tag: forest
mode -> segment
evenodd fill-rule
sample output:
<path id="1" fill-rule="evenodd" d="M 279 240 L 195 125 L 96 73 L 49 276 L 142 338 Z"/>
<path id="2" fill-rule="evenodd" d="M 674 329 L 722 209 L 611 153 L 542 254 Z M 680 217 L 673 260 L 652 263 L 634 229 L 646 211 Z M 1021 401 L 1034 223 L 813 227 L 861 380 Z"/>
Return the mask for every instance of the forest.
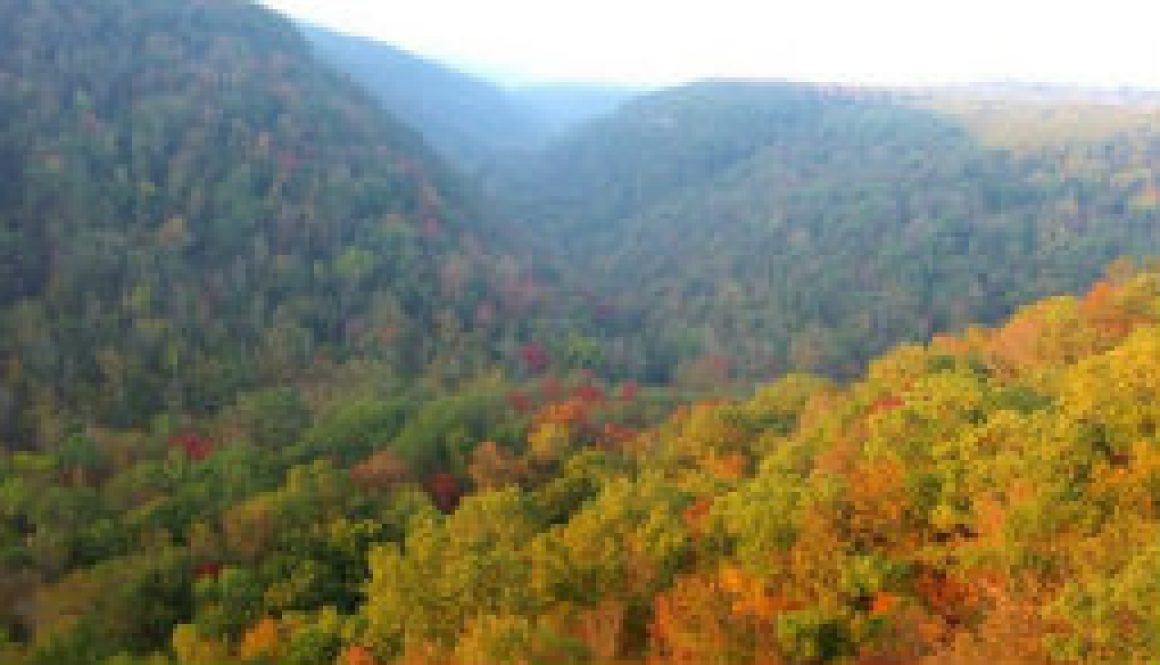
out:
<path id="1" fill-rule="evenodd" d="M 511 89 L 379 43 L 293 22 L 249 0 L 0 0 L 0 339 L 0 662 L 4 665 L 822 665 L 1153 663 L 1160 646 L 1160 262 L 1160 98 L 1038 89 L 898 90 L 718 79 L 654 90 L 588 86 Z"/>

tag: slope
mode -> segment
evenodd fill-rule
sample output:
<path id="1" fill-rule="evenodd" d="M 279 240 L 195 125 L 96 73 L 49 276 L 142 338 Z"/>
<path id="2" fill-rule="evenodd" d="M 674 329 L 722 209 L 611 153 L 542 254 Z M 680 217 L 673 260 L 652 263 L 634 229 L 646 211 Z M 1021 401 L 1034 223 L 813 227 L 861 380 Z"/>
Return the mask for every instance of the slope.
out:
<path id="1" fill-rule="evenodd" d="M 584 127 L 496 179 L 492 191 L 511 205 L 512 216 L 541 238 L 541 251 L 570 266 L 572 284 L 582 284 L 621 318 L 605 332 L 608 363 L 661 381 L 700 374 L 709 364 L 741 376 L 770 376 L 790 366 L 849 375 L 873 354 L 897 342 L 1000 317 L 1041 294 L 1079 289 L 1117 254 L 1146 253 L 1160 247 L 1156 209 L 1145 195 L 1158 181 L 1149 156 L 1160 146 L 1160 135 L 1137 117 L 1131 132 L 1059 133 L 1044 149 L 1028 152 L 984 140 L 962 116 L 881 92 L 831 89 L 785 84 L 709 82 L 657 93 L 630 103 L 614 116 Z M 1100 128 L 1109 114 L 1145 112 L 1099 107 L 1080 117 L 1079 126 Z M 1019 115 L 1019 105 L 1010 103 L 995 110 L 994 125 Z"/>
<path id="2" fill-rule="evenodd" d="M 806 375 L 787 375 L 744 400 L 717 400 L 677 409 L 662 425 L 637 431 L 590 427 L 597 411 L 622 408 L 599 397 L 559 396 L 529 421 L 525 439 L 499 445 L 485 432 L 467 444 L 472 492 L 457 503 L 429 502 L 387 447 L 355 465 L 330 457 L 293 461 L 289 443 L 151 452 L 133 459 L 109 454 L 108 442 L 78 441 L 71 456 L 0 454 L 0 623 L 16 638 L 0 640 L 0 660 L 14 665 L 315 663 L 753 663 L 882 665 L 998 662 L 1020 665 L 1147 662 L 1157 651 L 1160 477 L 1160 272 L 1117 263 L 1083 297 L 1061 296 L 1028 305 L 1003 325 L 897 348 L 873 361 L 864 376 L 845 385 Z M 344 418 L 321 428 L 352 430 L 358 419 Z M 109 455 L 100 469 L 75 452 Z M 463 413 L 442 407 L 429 412 L 437 421 Z"/>
<path id="3" fill-rule="evenodd" d="M 492 333 L 504 318 L 501 286 L 522 283 L 516 264 L 484 248 L 469 223 L 475 216 L 460 185 L 412 132 L 382 112 L 374 101 L 317 61 L 291 24 L 248 2 L 3 0 L 0 33 L 0 106 L 6 119 L 0 130 L 0 272 L 0 386 L 0 438 L 13 443 L 60 439 L 76 422 L 135 424 L 163 409 L 177 413 L 213 411 L 246 387 L 291 380 L 310 367 L 329 366 L 354 356 L 382 363 L 384 372 L 413 377 L 439 364 L 449 376 L 470 374 L 493 361 Z"/>
<path id="4" fill-rule="evenodd" d="M 465 166 L 477 166 L 498 152 L 527 148 L 542 140 L 547 129 L 537 114 L 500 88 L 488 82 L 377 41 L 346 35 L 315 26 L 303 25 L 302 30 L 322 58 L 363 86 L 390 112 L 421 132 L 430 144 L 454 161 Z"/>

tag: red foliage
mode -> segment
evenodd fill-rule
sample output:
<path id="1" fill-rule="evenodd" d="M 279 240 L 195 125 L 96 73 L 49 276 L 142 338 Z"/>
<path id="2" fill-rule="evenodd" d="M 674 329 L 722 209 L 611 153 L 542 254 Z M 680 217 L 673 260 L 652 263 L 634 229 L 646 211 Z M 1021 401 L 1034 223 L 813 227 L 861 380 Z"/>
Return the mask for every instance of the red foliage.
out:
<path id="1" fill-rule="evenodd" d="M 206 578 L 215 578 L 219 575 L 223 568 L 223 563 L 215 561 L 201 563 L 195 566 L 192 571 L 195 580 L 200 580 Z"/>
<path id="2" fill-rule="evenodd" d="M 544 378 L 540 383 L 539 391 L 542 401 L 547 402 L 559 401 L 563 393 L 563 388 L 559 379 L 555 375 L 551 375 Z"/>
<path id="3" fill-rule="evenodd" d="M 426 483 L 426 487 L 436 507 L 445 514 L 454 510 L 463 494 L 462 486 L 458 480 L 450 474 L 445 472 L 439 472 L 432 475 Z"/>
<path id="4" fill-rule="evenodd" d="M 622 401 L 627 402 L 635 401 L 639 393 L 639 385 L 634 381 L 628 381 L 620 387 L 618 398 Z"/>
<path id="5" fill-rule="evenodd" d="M 572 390 L 572 396 L 582 402 L 589 403 L 599 403 L 604 401 L 606 396 L 603 390 L 598 387 L 586 384 L 577 387 Z"/>
<path id="6" fill-rule="evenodd" d="M 507 400 L 510 406 L 517 412 L 521 414 L 526 414 L 532 412 L 535 408 L 535 404 L 531 398 L 525 393 L 518 391 L 513 391 L 507 394 Z"/>
<path id="7" fill-rule="evenodd" d="M 629 440 L 636 436 L 636 432 L 632 429 L 615 423 L 607 423 L 603 425 L 602 437 L 602 441 L 608 443 L 619 444 Z"/>
<path id="8" fill-rule="evenodd" d="M 893 410 L 904 405 L 903 400 L 896 396 L 891 395 L 879 399 L 872 403 L 869 409 L 869 414 L 874 414 Z"/>
<path id="9" fill-rule="evenodd" d="M 549 355 L 543 345 L 537 342 L 532 342 L 522 346 L 519 350 L 520 357 L 528 371 L 534 374 L 539 374 L 545 371 L 550 364 L 551 360 Z"/>
<path id="10" fill-rule="evenodd" d="M 171 436 L 168 442 L 170 447 L 181 449 L 187 456 L 190 460 L 197 461 L 204 460 L 214 452 L 215 446 L 213 442 L 189 431 Z"/>
<path id="11" fill-rule="evenodd" d="M 926 569 L 921 571 L 916 580 L 914 587 L 918 597 L 922 599 L 931 613 L 941 617 L 947 625 L 959 625 L 972 613 L 979 601 L 977 590 L 966 583 L 949 575 L 944 570 Z"/>
<path id="12" fill-rule="evenodd" d="M 682 513 L 682 521 L 689 532 L 695 536 L 701 536 L 704 530 L 704 524 L 712 507 L 713 502 L 711 498 L 707 497 L 701 497 L 687 507 Z"/>

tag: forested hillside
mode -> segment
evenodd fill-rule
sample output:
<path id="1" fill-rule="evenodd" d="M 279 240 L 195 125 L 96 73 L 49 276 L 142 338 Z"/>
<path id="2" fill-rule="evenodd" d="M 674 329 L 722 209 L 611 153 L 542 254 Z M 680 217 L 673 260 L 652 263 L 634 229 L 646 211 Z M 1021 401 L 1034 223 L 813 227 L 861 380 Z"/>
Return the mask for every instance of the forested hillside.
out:
<path id="1" fill-rule="evenodd" d="M 1156 396 L 1160 388 L 1160 273 L 1117 265 L 1082 298 L 1057 297 L 1023 308 L 1005 325 L 898 348 L 872 363 L 864 378 L 845 386 L 805 375 L 788 375 L 744 400 L 708 402 L 682 408 L 654 429 L 631 426 L 644 408 L 636 389 L 548 383 L 504 407 L 489 402 L 498 384 L 433 404 L 405 425 L 381 402 L 351 402 L 294 430 L 280 417 L 256 443 L 192 434 L 118 441 L 78 434 L 57 454 L 5 454 L 0 461 L 0 616 L 9 639 L 0 641 L 3 663 L 50 665 L 486 663 L 1144 663 L 1156 653 L 1160 464 Z M 463 482 L 446 473 L 425 483 L 396 452 L 450 426 L 463 441 Z"/>
<path id="2" fill-rule="evenodd" d="M 306 371 L 324 372 L 353 358 L 388 377 L 454 379 L 473 375 L 515 347 L 501 332 L 535 300 L 531 284 L 514 263 L 478 240 L 477 218 L 456 178 L 433 157 L 414 132 L 384 114 L 371 98 L 313 59 L 310 47 L 288 22 L 242 0 L 207 2 L 103 0 L 3 1 L 0 34 L 0 169 L 0 322 L 0 441 L 18 447 L 62 441 L 76 423 L 136 426 L 157 413 L 202 414 L 230 405 L 240 389 L 292 383 Z"/>
<path id="3" fill-rule="evenodd" d="M 917 101 L 903 95 L 788 84 L 717 82 L 692 85 L 639 98 L 611 117 L 590 124 L 493 180 L 493 191 L 527 233 L 540 241 L 539 252 L 556 257 L 572 279 L 628 325 L 609 329 L 606 358 L 608 371 L 628 370 L 656 381 L 678 380 L 714 364 L 740 376 L 772 376 L 791 367 L 850 376 L 873 354 L 897 342 L 1004 316 L 1016 306 L 1042 295 L 1081 289 L 1116 255 L 1153 253 L 1160 246 L 1155 159 L 1160 150 L 1160 124 L 1154 109 L 993 100 L 983 105 L 950 95 Z"/>
<path id="4" fill-rule="evenodd" d="M 1160 264 L 1118 256 L 1160 253 L 1160 114 L 1152 95 L 1078 96 L 1050 88 L 885 91 L 783 83 L 703 82 L 645 95 L 581 85 L 508 92 L 382 45 L 300 27 L 248 0 L 0 0 L 0 582 L 0 665 L 863 665 L 1152 663 L 1160 647 Z"/>

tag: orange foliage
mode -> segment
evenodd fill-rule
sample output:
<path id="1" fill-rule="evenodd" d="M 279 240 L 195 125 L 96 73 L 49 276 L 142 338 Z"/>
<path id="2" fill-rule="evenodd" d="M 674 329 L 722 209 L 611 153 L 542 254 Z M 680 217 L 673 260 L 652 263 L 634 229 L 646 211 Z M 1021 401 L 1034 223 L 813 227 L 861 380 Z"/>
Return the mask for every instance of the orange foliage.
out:
<path id="1" fill-rule="evenodd" d="M 1093 479 L 1091 489 L 1094 496 L 1117 504 L 1127 513 L 1151 519 L 1156 513 L 1156 504 L 1155 497 L 1160 494 L 1160 454 L 1153 445 L 1146 442 L 1139 442 L 1121 464 L 1103 466 L 1097 469 Z"/>
<path id="2" fill-rule="evenodd" d="M 736 451 L 722 456 L 710 455 L 701 463 L 704 468 L 718 478 L 725 480 L 738 480 L 744 478 L 747 474 L 749 466 L 749 460 L 747 456 Z"/>
<path id="3" fill-rule="evenodd" d="M 352 480 L 363 489 L 370 490 L 385 491 L 408 480 L 410 476 L 410 472 L 405 462 L 389 449 L 384 449 L 376 452 L 363 461 L 351 468 L 350 472 Z"/>
<path id="4" fill-rule="evenodd" d="M 1035 590 L 1033 584 L 1030 592 L 1020 595 L 1012 592 L 1009 584 L 984 578 L 978 586 L 978 593 L 974 594 L 977 619 L 968 624 L 947 622 L 938 640 L 929 642 L 934 647 L 933 651 L 921 661 L 922 665 L 974 665 L 978 663 L 1000 663 L 1014 665 L 1046 665 L 1053 661 L 1045 651 L 1045 636 L 1056 632 L 1056 628 L 1046 623 L 1041 610 L 1045 601 Z M 985 601 L 986 613 L 981 612 Z"/>
<path id="5" fill-rule="evenodd" d="M 491 441 L 487 441 L 480 444 L 473 450 L 467 471 L 476 489 L 481 490 L 497 489 L 520 482 L 527 476 L 527 467 L 507 449 Z"/>
<path id="6" fill-rule="evenodd" d="M 889 592 L 880 591 L 874 594 L 870 606 L 870 613 L 874 615 L 883 615 L 891 613 L 897 606 L 900 600 L 897 595 Z"/>
<path id="7" fill-rule="evenodd" d="M 968 354 L 973 350 L 970 342 L 963 337 L 946 334 L 937 334 L 932 337 L 929 345 L 930 349 L 934 352 L 946 355 L 955 356 L 964 356 Z"/>
<path id="8" fill-rule="evenodd" d="M 588 648 L 593 656 L 600 662 L 610 661 L 620 655 L 624 635 L 626 608 L 623 602 L 611 599 L 604 599 L 595 606 L 582 611 L 577 621 L 576 630 L 577 636 Z"/>
<path id="9" fill-rule="evenodd" d="M 1101 334 L 1105 341 L 1114 341 L 1124 338 L 1134 327 L 1132 319 L 1120 304 L 1118 299 L 1119 289 L 1107 281 L 1099 281 L 1094 284 L 1082 300 L 1080 310 L 1085 319 Z"/>
<path id="10" fill-rule="evenodd" d="M 338 661 L 340 665 L 378 665 L 378 662 L 371 651 L 364 647 L 357 645 L 352 645 L 345 650 L 340 656 Z"/>
<path id="11" fill-rule="evenodd" d="M 648 663 L 658 665 L 686 664 L 697 665 L 713 662 L 731 662 L 727 653 L 737 649 L 740 642 L 734 635 L 742 630 L 740 623 L 733 620 L 729 596 L 713 578 L 697 575 L 678 579 L 670 590 L 656 597 L 654 605 L 654 618 L 650 628 L 650 645 Z"/>
<path id="12" fill-rule="evenodd" d="M 736 616 L 747 617 L 765 622 L 772 622 L 778 614 L 800 608 L 800 604 L 793 602 L 782 594 L 772 592 L 764 581 L 735 566 L 723 566 L 719 572 L 720 585 L 732 598 L 731 610 Z"/>
<path id="13" fill-rule="evenodd" d="M 563 425 L 582 425 L 586 423 L 589 413 L 589 406 L 584 400 L 574 398 L 545 405 L 536 415 L 536 423 L 551 423 Z"/>
<path id="14" fill-rule="evenodd" d="M 928 611 L 928 618 L 916 626 L 923 640 L 928 644 L 947 643 L 960 630 L 981 613 L 985 599 L 984 591 L 992 585 L 983 574 L 978 574 L 976 578 L 969 581 L 958 576 L 941 570 L 924 568 L 919 574 L 914 584 L 914 590 Z"/>
<path id="15" fill-rule="evenodd" d="M 829 475 L 843 475 L 850 472 L 857 462 L 861 449 L 858 443 L 850 439 L 843 439 L 832 443 L 830 447 L 820 452 L 815 461 L 815 466 L 818 473 Z"/>
<path id="16" fill-rule="evenodd" d="M 689 532 L 695 536 L 699 536 L 703 531 L 703 524 L 712 506 L 713 501 L 711 497 L 701 497 L 694 502 L 683 511 L 682 516 L 682 521 Z"/>
<path id="17" fill-rule="evenodd" d="M 243 634 L 239 650 L 239 654 L 242 658 L 247 660 L 265 657 L 277 658 L 280 648 L 281 641 L 278 622 L 272 618 L 265 617 Z"/>
<path id="18" fill-rule="evenodd" d="M 904 471 L 898 463 L 886 461 L 864 464 L 854 468 L 847 477 L 847 495 L 850 505 L 847 522 L 851 539 L 855 542 L 878 545 L 898 545 L 898 535 L 906 531 L 904 522 L 908 500 Z"/>
<path id="19" fill-rule="evenodd" d="M 605 423 L 601 432 L 601 441 L 606 444 L 617 446 L 630 440 L 637 435 L 636 431 L 630 428 L 614 423 Z"/>

